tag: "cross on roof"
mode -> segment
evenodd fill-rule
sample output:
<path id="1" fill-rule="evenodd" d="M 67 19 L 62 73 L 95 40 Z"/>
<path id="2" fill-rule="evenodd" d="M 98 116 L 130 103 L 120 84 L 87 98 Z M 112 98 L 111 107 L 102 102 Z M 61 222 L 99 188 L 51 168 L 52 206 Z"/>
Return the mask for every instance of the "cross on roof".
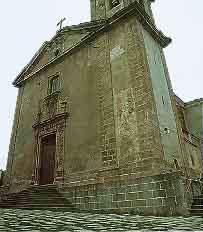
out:
<path id="1" fill-rule="evenodd" d="M 63 22 L 67 19 L 65 18 L 61 19 L 57 24 L 57 26 L 60 26 L 59 30 L 61 30 L 63 25 Z"/>

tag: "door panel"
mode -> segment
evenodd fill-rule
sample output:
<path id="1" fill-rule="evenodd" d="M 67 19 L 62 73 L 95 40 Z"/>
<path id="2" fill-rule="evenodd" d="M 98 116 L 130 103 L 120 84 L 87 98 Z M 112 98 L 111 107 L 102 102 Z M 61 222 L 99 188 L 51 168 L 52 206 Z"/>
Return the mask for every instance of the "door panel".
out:
<path id="1" fill-rule="evenodd" d="M 40 185 L 51 184 L 53 184 L 54 179 L 55 167 L 55 162 L 56 144 L 56 137 L 55 135 L 51 135 L 42 139 L 41 144 L 41 158 L 40 177 Z"/>

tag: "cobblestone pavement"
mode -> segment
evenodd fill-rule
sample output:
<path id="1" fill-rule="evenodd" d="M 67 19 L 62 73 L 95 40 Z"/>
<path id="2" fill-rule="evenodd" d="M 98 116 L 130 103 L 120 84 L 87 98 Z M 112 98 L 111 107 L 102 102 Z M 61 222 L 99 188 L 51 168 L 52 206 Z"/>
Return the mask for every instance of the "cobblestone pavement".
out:
<path id="1" fill-rule="evenodd" d="M 187 218 L 179 217 L 171 217 L 167 218 L 159 217 L 148 217 L 140 216 L 124 215 L 102 214 L 78 213 L 64 212 L 43 210 L 16 210 L 0 209 L 0 231 L 20 231 L 26 231 L 37 232 L 46 231 L 69 232 L 84 232 L 101 231 L 105 232 L 110 231 L 130 231 L 128 232 L 140 231 L 203 231 L 203 218 L 199 217 L 191 217 Z"/>

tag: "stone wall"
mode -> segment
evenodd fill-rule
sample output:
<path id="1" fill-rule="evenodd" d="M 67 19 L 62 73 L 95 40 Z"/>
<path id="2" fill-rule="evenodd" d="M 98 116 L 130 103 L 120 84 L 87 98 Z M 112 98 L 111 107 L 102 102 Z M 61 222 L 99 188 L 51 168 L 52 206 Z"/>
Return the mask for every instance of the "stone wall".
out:
<path id="1" fill-rule="evenodd" d="M 125 171 L 121 169 L 115 169 L 113 170 L 94 173 L 86 182 L 82 181 L 72 182 L 66 184 L 60 187 L 60 190 L 69 201 L 77 208 L 81 210 L 88 210 L 98 212 L 98 211 L 120 213 L 127 213 L 162 216 L 183 215 L 188 215 L 188 200 L 185 191 L 186 187 L 184 183 L 184 179 L 177 173 L 167 173 L 165 174 L 139 177 L 134 173 L 125 173 Z"/>
<path id="2" fill-rule="evenodd" d="M 184 103 L 181 104 L 180 100 L 174 99 L 173 101 L 175 102 L 175 106 L 174 111 L 176 115 L 176 120 L 177 124 L 178 132 L 181 148 L 181 156 L 177 158 L 180 166 L 187 176 L 190 176 L 194 178 L 199 178 L 202 171 L 202 166 L 200 146 L 200 138 L 197 137 L 193 135 L 190 127 L 191 123 L 187 116 L 187 109 L 185 109 Z M 194 124 L 196 123 L 194 120 Z"/>
<path id="3" fill-rule="evenodd" d="M 110 64 L 111 66 L 112 84 L 114 99 L 114 106 L 116 131 L 117 151 L 119 163 L 122 164 L 151 158 L 152 157 L 156 157 L 163 158 L 162 146 L 160 140 L 160 132 L 157 126 L 158 122 L 152 87 L 150 79 L 150 74 L 145 51 L 144 42 L 141 31 L 142 27 L 136 19 L 132 17 L 128 21 L 122 20 L 120 24 L 113 27 L 109 34 Z"/>

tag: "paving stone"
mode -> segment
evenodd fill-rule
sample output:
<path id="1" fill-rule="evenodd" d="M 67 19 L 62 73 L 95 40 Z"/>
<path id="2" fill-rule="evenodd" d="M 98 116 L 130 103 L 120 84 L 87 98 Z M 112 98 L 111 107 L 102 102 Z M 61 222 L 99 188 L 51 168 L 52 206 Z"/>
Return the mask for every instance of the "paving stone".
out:
<path id="1" fill-rule="evenodd" d="M 66 212 L 42 210 L 22 210 L 4 209 L 0 209 L 0 231 L 4 232 L 7 231 L 28 231 L 37 232 L 46 231 L 73 232 L 77 232 L 108 231 L 121 231 L 136 232 L 157 231 L 203 231 L 203 218 L 199 217 L 159 217 L 149 216 L 151 217 L 133 215 L 125 214 L 126 215 L 106 214 L 76 213 L 77 212 Z"/>

